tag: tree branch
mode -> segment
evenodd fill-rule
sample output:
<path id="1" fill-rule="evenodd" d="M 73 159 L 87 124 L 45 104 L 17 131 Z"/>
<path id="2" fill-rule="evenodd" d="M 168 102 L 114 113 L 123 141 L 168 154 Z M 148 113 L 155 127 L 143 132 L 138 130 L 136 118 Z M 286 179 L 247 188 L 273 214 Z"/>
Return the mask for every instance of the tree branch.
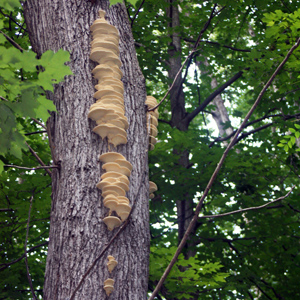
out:
<path id="1" fill-rule="evenodd" d="M 56 165 L 48 166 L 39 166 L 31 168 L 27 167 L 18 166 L 14 165 L 4 165 L 4 167 L 9 167 L 21 169 L 30 170 L 45 169 L 58 168 L 60 167 Z"/>
<path id="2" fill-rule="evenodd" d="M 2 33 L 7 40 L 16 48 L 22 52 L 25 51 L 20 45 L 19 45 L 11 38 L 2 31 L 0 29 L 0 33 Z"/>
<path id="3" fill-rule="evenodd" d="M 45 133 L 48 131 L 44 130 L 42 131 L 38 131 L 27 133 L 24 135 L 27 136 L 35 134 Z"/>
<path id="4" fill-rule="evenodd" d="M 19 27 L 25 31 L 26 32 L 28 32 L 26 28 L 25 28 L 20 24 L 15 21 L 16 20 L 9 15 L 4 13 L 3 13 L 2 9 L 0 9 L 0 13 L 4 16 L 7 17 L 12 21 Z"/>
<path id="5" fill-rule="evenodd" d="M 237 131 L 235 135 L 225 150 L 219 162 L 208 183 L 204 191 L 202 196 L 197 204 L 194 216 L 189 225 L 175 253 L 172 259 L 158 283 L 154 291 L 148 300 L 153 300 L 161 288 L 165 280 L 176 262 L 178 257 L 185 245 L 190 234 L 194 228 L 197 222 L 199 213 L 201 211 L 203 203 L 215 180 L 230 150 L 233 146 L 240 133 L 243 129 L 256 108 L 260 102 L 264 94 L 288 59 L 296 48 L 300 45 L 300 37 L 297 41 L 291 48 L 288 52 L 286 56 L 274 72 L 259 94 L 255 102 L 247 114 L 239 129 Z"/>
<path id="6" fill-rule="evenodd" d="M 26 231 L 26 235 L 24 247 L 25 263 L 26 267 L 26 271 L 28 280 L 32 294 L 34 300 L 37 300 L 32 283 L 31 277 L 29 271 L 28 261 L 27 256 L 27 244 L 29 232 L 30 216 L 32 207 L 33 195 L 33 193 L 30 199 L 30 204 L 28 214 L 27 227 Z"/>
<path id="7" fill-rule="evenodd" d="M 0 266 L 4 266 L 0 268 L 0 272 L 1 271 L 5 269 L 11 265 L 12 265 L 20 261 L 25 257 L 25 252 L 22 256 L 15 260 L 9 263 L 1 264 L 0 265 Z M 29 253 L 33 251 L 37 248 L 44 246 L 48 244 L 48 241 L 45 242 L 38 245 L 34 246 L 28 250 L 27 249 L 27 253 Z"/>
<path id="8" fill-rule="evenodd" d="M 28 147 L 30 151 L 35 157 L 40 164 L 45 167 L 46 167 L 46 166 L 39 156 L 37 155 L 35 151 L 31 148 L 27 142 L 25 142 Z M 51 173 L 52 175 L 51 170 L 50 172 L 47 168 L 45 169 L 46 171 L 49 175 L 51 178 Z"/>
<path id="9" fill-rule="evenodd" d="M 261 121 L 267 118 L 276 117 L 281 117 L 287 120 L 300 116 L 300 113 L 293 115 L 284 116 L 281 114 L 269 115 L 247 123 L 244 128 L 245 128 Z M 250 135 L 266 128 L 274 124 L 274 122 L 272 122 L 252 130 L 246 133 L 243 133 L 238 139 L 235 144 L 239 142 L 241 139 L 245 138 Z M 230 139 L 236 132 L 236 130 L 227 136 L 222 138 L 218 138 L 213 141 L 209 144 L 209 148 L 210 148 L 217 142 L 221 142 Z"/>
<path id="10" fill-rule="evenodd" d="M 258 210 L 263 208 L 271 204 L 275 203 L 284 199 L 287 198 L 295 187 L 295 185 L 294 185 L 287 194 L 276 199 L 260 206 L 246 208 L 234 211 L 221 214 L 216 215 L 212 215 L 200 216 L 199 219 L 208 218 L 217 218 L 226 216 L 238 213 L 241 213 L 254 210 Z"/>
<path id="11" fill-rule="evenodd" d="M 140 10 L 142 7 L 145 1 L 146 0 L 143 0 L 140 5 L 135 14 L 131 20 L 131 29 L 133 26 L 133 24 L 137 16 L 140 11 Z"/>
<path id="12" fill-rule="evenodd" d="M 47 130 L 47 128 L 43 123 L 38 120 L 34 118 L 31 118 L 31 119 L 41 126 L 46 130 Z"/>
<path id="13" fill-rule="evenodd" d="M 184 122 L 188 124 L 202 111 L 203 111 L 208 104 L 218 95 L 221 93 L 229 86 L 237 80 L 243 75 L 244 71 L 239 71 L 239 72 L 235 74 L 235 75 L 222 85 L 218 88 L 201 103 L 195 110 L 188 114 L 182 122 Z"/>
<path id="14" fill-rule="evenodd" d="M 0 99 L 4 101 L 8 102 L 10 101 L 5 98 L 1 96 L 0 95 Z"/>
<path id="15" fill-rule="evenodd" d="M 244 52 L 248 52 L 248 53 L 252 51 L 249 49 L 242 49 L 231 46 L 225 45 L 223 45 L 217 42 L 205 40 L 202 40 L 199 42 L 204 43 L 213 44 L 218 46 L 230 49 L 234 51 Z M 184 37 L 183 40 L 187 42 L 193 43 L 196 41 L 193 39 Z"/>

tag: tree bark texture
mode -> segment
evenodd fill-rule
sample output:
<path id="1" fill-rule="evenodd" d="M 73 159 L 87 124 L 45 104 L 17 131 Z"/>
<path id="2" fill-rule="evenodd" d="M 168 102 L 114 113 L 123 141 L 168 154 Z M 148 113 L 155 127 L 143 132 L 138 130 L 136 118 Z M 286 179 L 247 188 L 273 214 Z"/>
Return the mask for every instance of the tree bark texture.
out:
<path id="1" fill-rule="evenodd" d="M 64 0 L 27 0 L 24 5 L 24 13 L 33 49 L 40 55 L 48 49 L 56 51 L 61 48 L 70 52 L 71 59 L 69 65 L 74 75 L 67 76 L 63 82 L 55 86 L 55 93 L 49 93 L 57 108 L 57 112 L 53 113 L 48 123 L 54 163 L 60 164 L 61 168 L 52 171 L 52 202 L 50 228 L 50 237 L 45 275 L 44 300 L 69 299 L 84 274 L 111 239 L 118 229 L 109 232 L 102 219 L 109 213 L 102 203 L 101 192 L 96 186 L 103 172 L 98 158 L 100 154 L 110 151 L 116 151 L 124 155 L 134 167 L 130 177 L 130 189 L 127 195 L 132 205 L 136 197 L 135 206 L 128 225 L 112 244 L 87 277 L 76 294 L 75 299 L 107 299 L 103 286 L 104 279 L 111 278 L 115 279 L 114 290 L 109 299 L 124 299 L 137 300 L 146 299 L 148 282 L 149 246 L 150 241 L 148 207 L 148 156 L 147 152 L 148 142 L 146 127 L 146 112 L 144 103 L 146 95 L 144 78 L 139 67 L 125 6 L 118 4 L 110 8 L 107 0 L 94 1 Z M 95 102 L 93 98 L 95 81 L 90 71 L 97 65 L 89 59 L 91 37 L 90 26 L 97 17 L 99 8 L 106 11 L 109 22 L 120 31 L 120 58 L 122 63 L 125 109 L 129 124 L 127 132 L 128 143 L 114 148 L 92 131 L 96 123 L 87 118 L 89 107 Z M 106 264 L 108 255 L 113 255 L 119 263 L 113 272 L 109 275 Z M 138 188 L 143 180 L 139 193 Z"/>
<path id="2" fill-rule="evenodd" d="M 188 130 L 189 123 L 183 122 L 183 121 L 187 114 L 185 108 L 185 96 L 181 86 L 182 80 L 182 73 L 180 73 L 176 80 L 173 88 L 170 92 L 171 112 L 172 112 L 170 125 L 175 127 L 179 130 L 184 131 Z M 176 200 L 178 227 L 178 242 L 179 244 L 193 216 L 193 210 L 195 206 L 193 200 L 193 195 L 189 195 L 188 193 L 182 193 L 182 198 Z M 169 45 L 168 53 L 169 55 L 169 63 L 170 67 L 168 72 L 168 76 L 171 82 L 173 82 L 181 67 L 182 62 L 181 49 L 181 38 L 179 33 L 175 32 L 171 35 L 172 41 Z M 177 2 L 169 0 L 169 6 L 167 10 L 167 15 L 170 20 L 169 27 L 171 30 L 180 26 L 179 11 Z M 190 163 L 189 158 L 189 151 L 185 150 L 180 153 L 174 148 L 174 153 L 181 156 L 177 163 L 187 169 Z M 195 251 L 190 248 L 191 244 L 188 240 L 186 247 L 185 257 L 187 258 L 194 255 Z M 186 190 L 183 183 L 182 187 L 182 191 Z"/>

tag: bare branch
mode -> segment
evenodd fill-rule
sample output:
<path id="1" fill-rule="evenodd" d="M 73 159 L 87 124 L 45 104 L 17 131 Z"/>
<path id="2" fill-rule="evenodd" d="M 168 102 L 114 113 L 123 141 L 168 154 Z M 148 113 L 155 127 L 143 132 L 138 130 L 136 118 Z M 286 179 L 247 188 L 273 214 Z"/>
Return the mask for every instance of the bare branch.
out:
<path id="1" fill-rule="evenodd" d="M 31 118 L 31 119 L 41 126 L 46 130 L 47 130 L 46 126 L 41 122 L 38 120 L 34 118 Z"/>
<path id="2" fill-rule="evenodd" d="M 225 45 L 219 44 L 221 43 L 206 40 L 202 40 L 199 42 L 204 43 L 213 44 L 218 46 L 230 49 L 235 51 L 244 52 L 251 52 L 251 50 L 249 49 L 244 49 L 236 48 L 231 46 Z M 190 38 L 183 38 L 184 41 L 193 43 L 196 41 Z"/>
<path id="3" fill-rule="evenodd" d="M 286 56 L 274 72 L 259 94 L 255 102 L 247 114 L 239 129 L 237 131 L 235 135 L 225 150 L 219 162 L 208 183 L 204 191 L 202 196 L 197 204 L 194 216 L 189 225 L 175 253 L 173 257 L 161 278 L 158 283 L 154 291 L 148 300 L 153 300 L 161 288 L 164 282 L 177 260 L 180 253 L 185 245 L 190 234 L 194 228 L 197 222 L 199 213 L 201 211 L 203 203 L 215 180 L 230 150 L 233 146 L 237 139 L 240 133 L 243 129 L 256 108 L 260 102 L 264 94 L 288 59 L 296 48 L 300 45 L 300 38 L 298 38 L 297 42 L 291 47 Z"/>
<path id="4" fill-rule="evenodd" d="M 259 206 L 246 208 L 234 211 L 221 214 L 216 215 L 212 215 L 200 216 L 199 219 L 206 218 L 217 218 L 234 214 L 239 213 L 241 213 L 254 210 L 258 210 L 263 208 L 271 204 L 275 203 L 284 199 L 287 198 L 295 187 L 295 185 L 294 185 L 287 194 L 278 198 L 263 205 Z"/>
<path id="5" fill-rule="evenodd" d="M 135 14 L 131 20 L 131 29 L 133 26 L 133 24 L 135 20 L 143 5 L 145 1 L 146 0 L 143 0 L 140 5 Z"/>
<path id="6" fill-rule="evenodd" d="M 202 111 L 203 111 L 208 104 L 218 95 L 221 93 L 229 86 L 237 80 L 242 76 L 244 72 L 242 71 L 240 71 L 237 73 L 231 78 L 221 86 L 218 88 L 201 103 L 195 110 L 188 114 L 182 122 L 184 122 L 188 124 Z"/>
<path id="7" fill-rule="evenodd" d="M 0 212 L 15 211 L 13 209 L 9 208 L 0 208 Z"/>
<path id="8" fill-rule="evenodd" d="M 4 101 L 8 102 L 10 101 L 5 98 L 1 96 L 0 95 L 0 99 Z"/>
<path id="9" fill-rule="evenodd" d="M 27 244 L 29 232 L 30 217 L 31 213 L 33 197 L 33 193 L 30 199 L 30 204 L 28 214 L 27 227 L 26 231 L 26 235 L 24 247 L 25 263 L 26 267 L 26 271 L 28 280 L 32 294 L 34 300 L 38 299 L 37 298 L 35 294 L 34 289 L 32 283 L 31 277 L 29 271 L 28 261 L 27 256 Z"/>
<path id="10" fill-rule="evenodd" d="M 25 31 L 26 33 L 27 31 L 27 29 L 22 26 L 22 25 L 15 21 L 16 20 L 9 15 L 4 13 L 3 13 L 2 9 L 0 9 L 0 13 L 4 16 L 7 17 L 12 21 L 19 27 Z"/>
<path id="11" fill-rule="evenodd" d="M 284 116 L 281 114 L 267 115 L 263 117 L 253 121 L 247 123 L 244 128 L 245 128 L 261 121 L 267 118 L 276 117 L 281 117 L 285 119 L 283 120 L 288 120 L 300 116 L 300 113 L 293 115 L 288 115 Z M 275 123 L 276 122 L 272 122 L 262 126 L 245 133 L 242 134 L 238 139 L 235 144 L 236 144 L 241 140 L 252 134 L 269 127 Z M 230 139 L 236 132 L 236 130 L 227 136 L 222 138 L 218 138 L 211 142 L 209 145 L 210 149 L 216 142 L 221 142 Z"/>
<path id="12" fill-rule="evenodd" d="M 25 51 L 20 45 L 19 45 L 11 38 L 2 31 L 0 29 L 0 33 L 2 33 L 7 40 L 16 48 L 22 52 Z"/>
<path id="13" fill-rule="evenodd" d="M 30 151 L 35 157 L 42 166 L 46 167 L 46 166 L 41 159 L 36 153 L 29 145 L 27 142 L 25 142 L 28 147 Z M 49 175 L 51 178 L 51 173 L 52 175 L 51 171 L 50 171 L 47 169 L 45 169 L 46 171 Z"/>
<path id="14" fill-rule="evenodd" d="M 27 136 L 35 134 L 45 133 L 48 131 L 44 130 L 42 131 L 38 131 L 27 133 L 24 135 Z"/>
<path id="15" fill-rule="evenodd" d="M 31 167 L 33 168 L 19 166 L 13 165 L 4 165 L 4 167 L 9 167 L 28 170 L 44 169 L 58 168 L 60 167 L 56 165 L 48 166 L 43 166 Z"/>
<path id="16" fill-rule="evenodd" d="M 1 271 L 5 269 L 11 265 L 12 265 L 20 261 L 25 257 L 25 252 L 22 256 L 15 260 L 10 262 L 11 263 L 0 264 L 0 266 L 4 266 L 0 268 L 0 272 Z M 44 246 L 48 244 L 48 241 L 44 242 L 38 245 L 34 246 L 28 250 L 27 249 L 27 253 L 29 253 L 40 247 Z"/>

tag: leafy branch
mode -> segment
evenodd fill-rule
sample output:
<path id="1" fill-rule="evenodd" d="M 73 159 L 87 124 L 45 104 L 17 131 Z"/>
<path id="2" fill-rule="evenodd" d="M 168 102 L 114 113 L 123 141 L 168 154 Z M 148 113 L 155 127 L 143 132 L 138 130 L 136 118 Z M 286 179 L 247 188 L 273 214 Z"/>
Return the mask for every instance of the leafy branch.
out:
<path id="1" fill-rule="evenodd" d="M 199 219 L 206 218 L 211 218 L 209 219 L 216 218 L 217 218 L 234 214 L 239 213 L 241 213 L 254 210 L 258 210 L 266 207 L 270 205 L 271 204 L 273 204 L 286 198 L 290 195 L 292 191 L 296 186 L 294 185 L 287 194 L 276 199 L 260 206 L 246 208 L 229 212 L 221 214 L 213 215 L 208 215 L 200 216 Z"/>
<path id="2" fill-rule="evenodd" d="M 235 143 L 239 135 L 244 128 L 248 121 L 250 117 L 260 102 L 262 98 L 266 91 L 273 81 L 281 69 L 285 64 L 295 49 L 299 46 L 300 42 L 300 38 L 298 38 L 296 43 L 292 46 L 283 60 L 280 64 L 276 69 L 259 94 L 255 102 L 247 114 L 244 120 L 235 134 L 233 138 L 225 150 L 205 189 L 203 194 L 198 203 L 195 211 L 194 216 L 189 225 L 175 253 L 167 268 L 165 270 L 154 291 L 148 300 L 153 300 L 161 288 L 168 275 L 172 269 L 178 258 L 178 257 L 186 243 L 190 234 L 196 225 L 198 218 L 199 212 L 201 211 L 203 203 L 215 180 L 229 152 Z"/>

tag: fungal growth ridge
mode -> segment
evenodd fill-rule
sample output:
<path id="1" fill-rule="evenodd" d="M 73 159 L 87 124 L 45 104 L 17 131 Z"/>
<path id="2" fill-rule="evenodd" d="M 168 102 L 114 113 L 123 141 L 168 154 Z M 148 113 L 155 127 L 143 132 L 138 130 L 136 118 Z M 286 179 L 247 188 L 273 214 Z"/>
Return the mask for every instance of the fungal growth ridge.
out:
<path id="1" fill-rule="evenodd" d="M 93 39 L 91 45 L 91 50 L 90 59 L 100 64 L 92 70 L 93 76 L 99 81 L 95 87 L 97 91 L 93 94 L 96 101 L 90 108 L 88 117 L 97 122 L 97 126 L 92 130 L 96 133 L 103 139 L 107 138 L 109 143 L 115 147 L 121 144 L 127 144 L 127 137 L 128 121 L 125 115 L 124 102 L 124 96 L 123 98 L 124 88 L 121 79 L 123 74 L 120 69 L 121 63 L 119 56 L 119 31 L 105 20 L 105 11 L 99 9 L 99 18 L 95 20 L 91 27 Z"/>
<path id="2" fill-rule="evenodd" d="M 154 147 L 157 142 L 156 137 L 158 133 L 157 127 L 158 125 L 158 121 L 159 113 L 157 108 L 153 111 L 147 112 L 147 128 L 149 139 L 149 151 L 154 149 Z M 157 100 L 152 96 L 147 96 L 145 103 L 148 107 L 150 109 L 154 108 L 157 104 Z M 154 192 L 157 191 L 157 186 L 154 182 L 150 181 L 149 184 L 149 197 L 150 199 L 154 198 Z"/>
<path id="3" fill-rule="evenodd" d="M 96 122 L 97 126 L 92 130 L 103 139 L 107 138 L 108 143 L 116 147 L 119 145 L 127 143 L 127 135 L 126 131 L 129 127 L 127 117 L 125 116 L 124 99 L 124 88 L 121 79 L 123 75 L 120 69 L 121 63 L 119 56 L 119 31 L 105 20 L 105 11 L 99 9 L 99 18 L 95 20 L 91 27 L 93 39 L 91 45 L 91 50 L 90 59 L 99 64 L 92 71 L 93 76 L 99 81 L 95 87 L 96 91 L 93 95 L 97 102 L 92 104 L 88 113 L 88 117 Z M 131 163 L 121 154 L 117 152 L 108 152 L 100 155 L 99 159 L 102 164 L 102 169 L 105 170 L 96 186 L 102 193 L 104 207 L 108 210 L 107 215 L 103 220 L 110 232 L 120 226 L 129 216 L 131 209 L 129 201 L 125 193 L 129 191 L 129 179 L 132 169 Z M 114 279 L 109 278 L 104 281 L 104 289 L 107 296 L 110 296 L 114 289 Z M 113 256 L 109 255 L 107 266 L 110 274 L 116 266 L 117 262 Z"/>

